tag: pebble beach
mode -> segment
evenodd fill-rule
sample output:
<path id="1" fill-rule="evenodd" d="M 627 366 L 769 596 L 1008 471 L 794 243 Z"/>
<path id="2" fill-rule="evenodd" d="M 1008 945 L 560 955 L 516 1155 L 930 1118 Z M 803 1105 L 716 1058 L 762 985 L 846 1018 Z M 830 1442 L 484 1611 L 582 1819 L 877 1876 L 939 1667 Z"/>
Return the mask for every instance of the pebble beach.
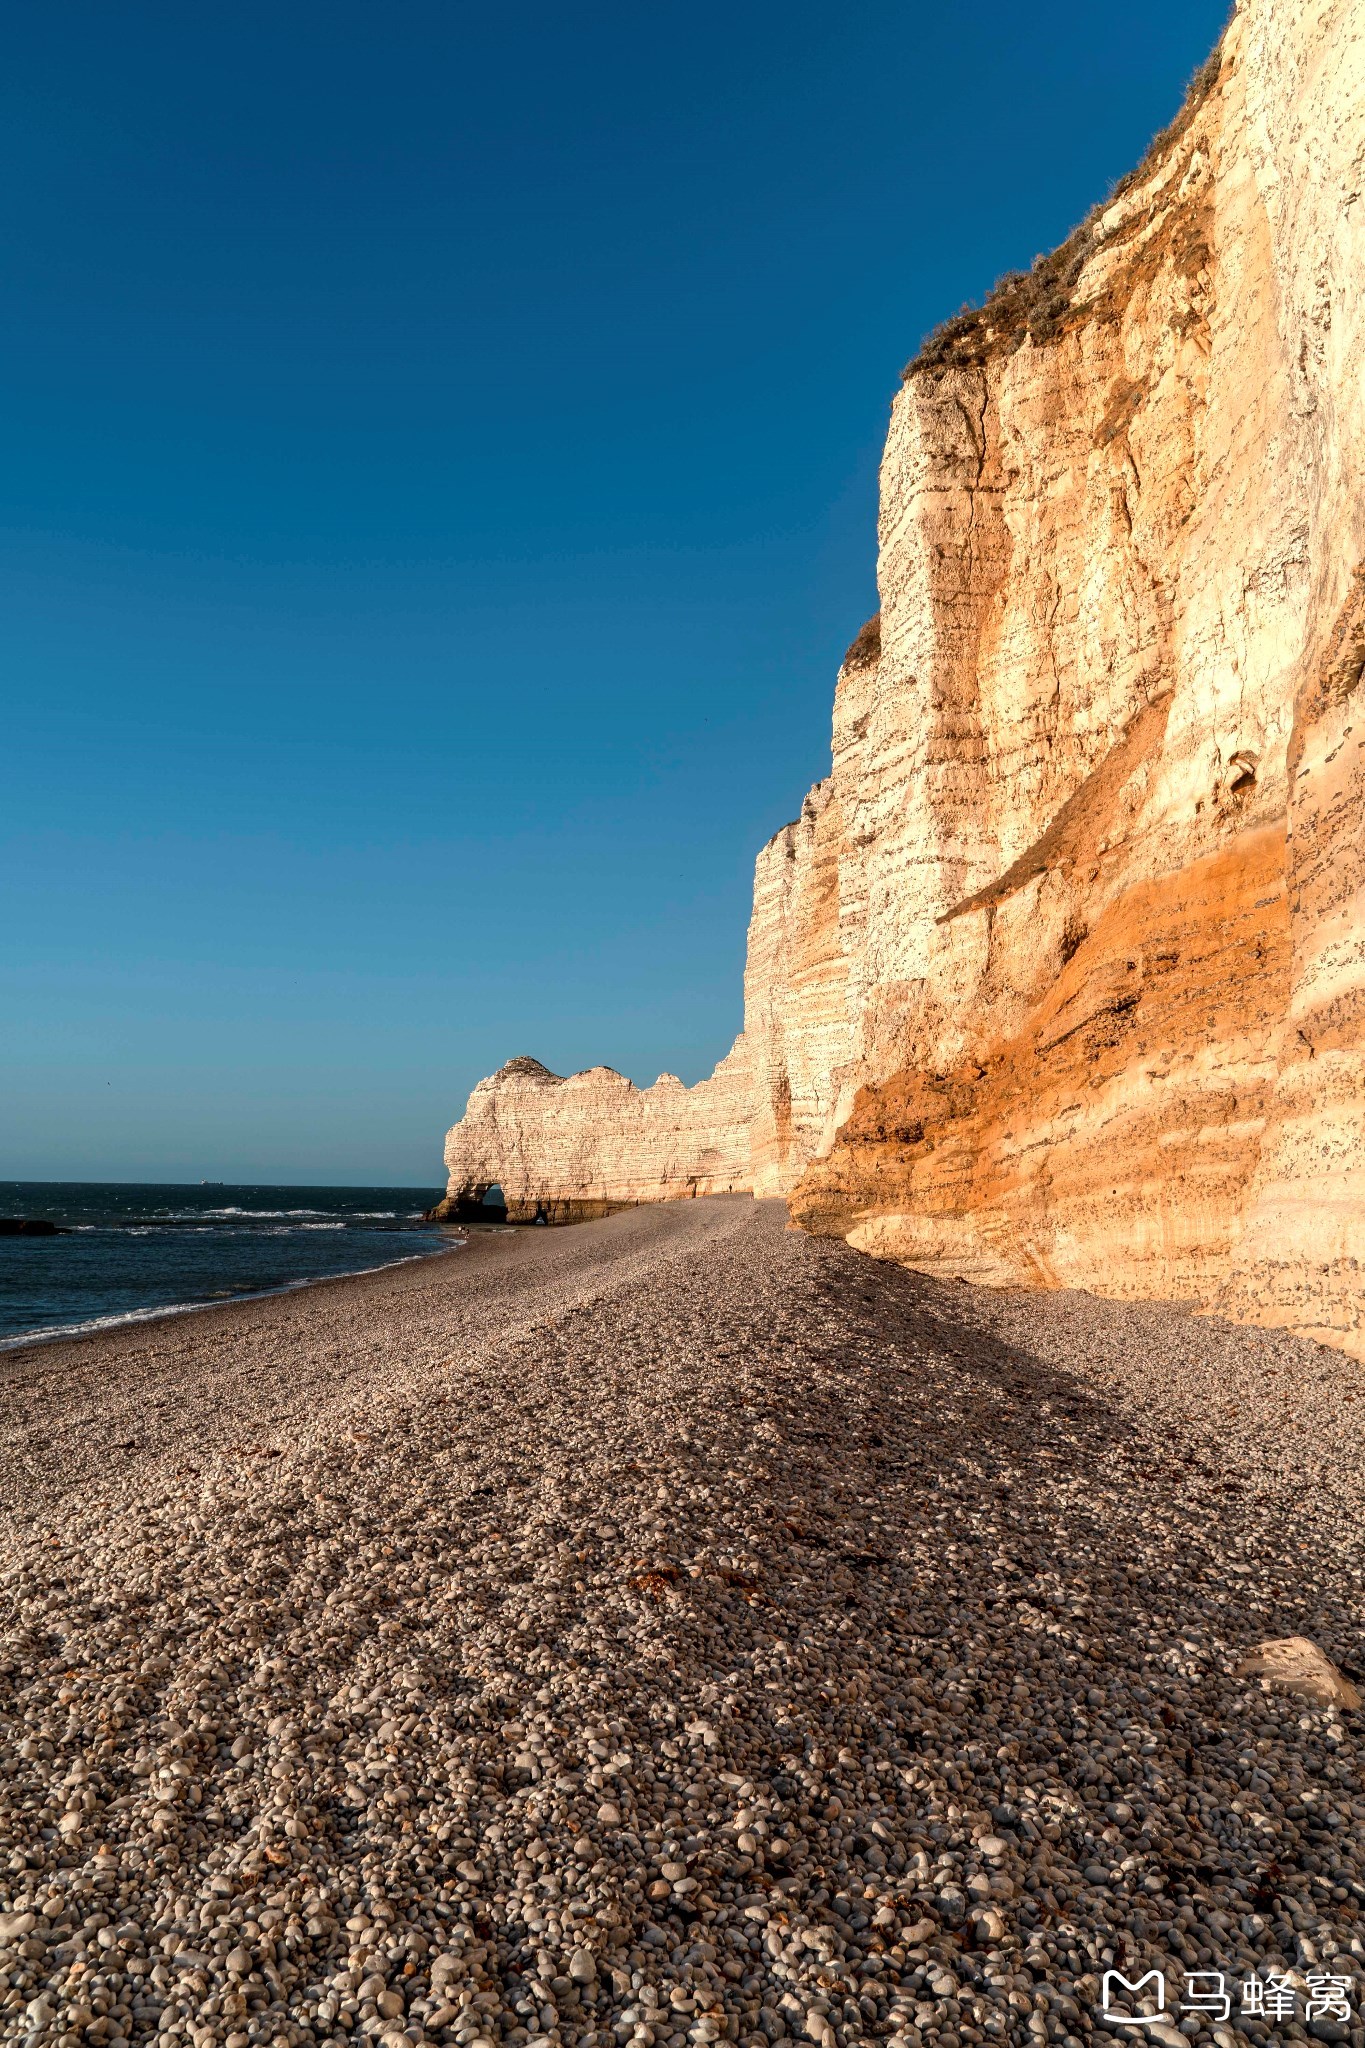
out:
<path id="1" fill-rule="evenodd" d="M 1302 1634 L 1357 1679 L 1365 1662 L 1361 1367 L 1316 1345 L 1158 1305 L 977 1289 L 930 1279 L 788 1230 L 784 1205 L 729 1198 L 640 1209 L 572 1229 L 481 1233 L 449 1257 L 3 1357 L 3 1644 L 0 1648 L 0 2037 L 48 2048 L 385 2042 L 389 2048 L 690 2048 L 1006 2042 L 1365 2040 L 1365 1718 L 1238 1675 L 1258 1641 Z M 1106 1971 L 1163 1978 L 1162 2013 L 1137 1993 L 1101 1995 Z"/>

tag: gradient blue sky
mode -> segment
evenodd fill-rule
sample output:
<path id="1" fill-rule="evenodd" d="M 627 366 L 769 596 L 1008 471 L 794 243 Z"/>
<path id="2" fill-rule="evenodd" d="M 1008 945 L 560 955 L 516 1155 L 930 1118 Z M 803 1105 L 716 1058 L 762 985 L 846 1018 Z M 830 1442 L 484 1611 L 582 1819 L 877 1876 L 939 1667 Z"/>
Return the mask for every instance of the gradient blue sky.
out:
<path id="1" fill-rule="evenodd" d="M 1222 24 L 1224 0 L 1159 0 L 1121 11 L 1068 0 L 958 7 L 878 0 L 566 6 L 236 0 L 232 7 L 60 4 L 11 14 L 0 91 L 0 694 L 0 1177 L 441 1182 L 440 1139 L 476 1079 L 521 1051 L 564 1071 L 603 1060 L 639 1079 L 706 1073 L 736 1031 L 752 857 L 828 765 L 828 715 L 837 656 L 874 604 L 875 466 L 897 372 L 927 327 L 1060 238 L 1167 121 Z"/>

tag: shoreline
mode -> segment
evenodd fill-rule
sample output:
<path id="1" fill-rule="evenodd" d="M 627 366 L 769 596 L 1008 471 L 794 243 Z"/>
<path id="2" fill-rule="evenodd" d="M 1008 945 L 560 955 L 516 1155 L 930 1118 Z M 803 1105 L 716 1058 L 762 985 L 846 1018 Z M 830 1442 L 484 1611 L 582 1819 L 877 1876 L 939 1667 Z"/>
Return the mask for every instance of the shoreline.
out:
<path id="1" fill-rule="evenodd" d="M 179 1303 L 126 1311 L 120 1314 L 69 1325 L 54 1325 L 35 1332 L 0 1337 L 0 1355 L 48 1344 L 93 1338 L 131 1326 L 230 1308 L 250 1302 L 267 1300 L 308 1288 L 319 1287 L 441 1257 L 466 1246 L 467 1239 L 460 1238 L 443 1244 L 429 1252 L 408 1253 L 399 1258 L 338 1273 L 307 1276 L 268 1288 L 249 1290 L 211 1301 Z"/>
<path id="2" fill-rule="evenodd" d="M 154 1469 L 167 1477 L 230 1453 L 236 1438 L 256 1456 L 272 1455 L 294 1442 L 289 1429 L 318 1430 L 338 1401 L 431 1369 L 439 1358 L 533 1320 L 541 1295 L 557 1299 L 563 1285 L 608 1283 L 656 1255 L 659 1239 L 692 1238 L 683 1202 L 659 1231 L 636 1209 L 606 1222 L 553 1231 L 508 1226 L 472 1227 L 447 1249 L 285 1287 L 0 1348 L 0 1391 L 10 1422 L 0 1445 L 0 1516 L 32 1513 L 84 1487 L 126 1498 Z"/>
<path id="3" fill-rule="evenodd" d="M 43 2042 L 81 2033 L 97 1992 L 112 2039 L 194 2048 L 380 2040 L 394 2048 L 915 2048 L 967 2040 L 1080 2039 L 1106 1969 L 1164 1972 L 1174 2006 L 1186 1972 L 1344 1971 L 1361 2007 L 1363 1717 L 1267 1688 L 1238 1667 L 1260 1640 L 1308 1634 L 1342 1667 L 1360 1664 L 1365 1488 L 1352 1425 L 1362 1372 L 1310 1343 L 1161 1305 L 949 1285 L 786 1228 L 785 1205 L 737 1196 L 648 1206 L 567 1231 L 487 1232 L 458 1259 L 426 1259 L 0 1360 L 12 1427 L 0 1466 L 10 1632 L 0 1652 L 0 1709 L 10 1726 L 10 1866 L 0 1907 L 10 2007 Z"/>

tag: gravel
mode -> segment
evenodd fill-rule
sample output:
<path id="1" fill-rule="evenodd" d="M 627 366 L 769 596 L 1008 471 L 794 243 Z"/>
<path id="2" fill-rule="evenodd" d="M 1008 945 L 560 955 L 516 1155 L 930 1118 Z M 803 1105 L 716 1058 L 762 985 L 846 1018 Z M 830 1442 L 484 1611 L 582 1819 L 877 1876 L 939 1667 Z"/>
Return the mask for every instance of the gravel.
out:
<path id="1" fill-rule="evenodd" d="M 457 2042 L 460 2048 L 701 2048 L 703 2044 L 1125 2040 L 1364 2040 L 1365 1820 L 1358 1713 L 1318 1707 L 1233 1672 L 1259 1640 L 1304 1634 L 1358 1678 L 1363 1577 L 1358 1366 L 1312 1345 L 1163 1308 L 944 1285 L 785 1230 L 781 1205 L 735 1200 L 669 1205 L 567 1230 L 484 1235 L 450 1258 L 3 1360 L 6 1390 L 30 1415 L 4 1468 L 6 1637 L 0 1652 L 0 2032 L 33 2043 Z M 1168 1974 L 1171 2020 L 1142 2034 L 1097 2031 L 1102 1972 Z M 1179 2013 L 1187 1972 L 1226 1972 L 1233 2017 Z M 1297 2017 L 1243 2017 L 1241 1985 L 1275 1970 Z M 1351 2019 L 1305 2018 L 1310 1978 L 1347 1979 Z"/>

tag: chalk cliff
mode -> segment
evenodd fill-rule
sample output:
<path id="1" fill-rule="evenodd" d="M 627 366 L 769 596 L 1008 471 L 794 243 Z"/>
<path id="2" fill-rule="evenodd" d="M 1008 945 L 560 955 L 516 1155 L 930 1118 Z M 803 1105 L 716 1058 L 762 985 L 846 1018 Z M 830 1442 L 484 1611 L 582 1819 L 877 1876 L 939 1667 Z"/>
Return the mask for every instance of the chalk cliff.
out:
<path id="1" fill-rule="evenodd" d="M 1244 0 L 1178 119 L 1135 174 L 1055 253 L 943 328 L 905 373 L 880 472 L 879 613 L 850 648 L 836 685 L 832 772 L 757 859 L 741 1040 L 710 1082 L 637 1091 L 604 1070 L 548 1084 L 494 1076 L 450 1137 L 453 1194 L 486 1178 L 557 1200 L 636 1200 L 722 1185 L 788 1195 L 794 1221 L 889 1257 L 981 1280 L 1193 1298 L 1365 1352 L 1365 910 L 1361 679 L 1365 656 L 1365 0 Z"/>
<path id="2" fill-rule="evenodd" d="M 475 1213 L 490 1187 L 501 1187 L 510 1222 L 533 1221 L 540 1211 L 550 1223 L 583 1220 L 643 1202 L 749 1190 L 749 1147 L 752 1089 L 742 1038 L 709 1079 L 688 1090 L 675 1076 L 664 1073 L 652 1087 L 641 1090 L 610 1067 L 597 1067 L 566 1078 L 555 1075 L 532 1057 L 517 1057 L 473 1090 L 462 1119 L 449 1133 L 445 1153 L 450 1183 L 441 1214 Z"/>

